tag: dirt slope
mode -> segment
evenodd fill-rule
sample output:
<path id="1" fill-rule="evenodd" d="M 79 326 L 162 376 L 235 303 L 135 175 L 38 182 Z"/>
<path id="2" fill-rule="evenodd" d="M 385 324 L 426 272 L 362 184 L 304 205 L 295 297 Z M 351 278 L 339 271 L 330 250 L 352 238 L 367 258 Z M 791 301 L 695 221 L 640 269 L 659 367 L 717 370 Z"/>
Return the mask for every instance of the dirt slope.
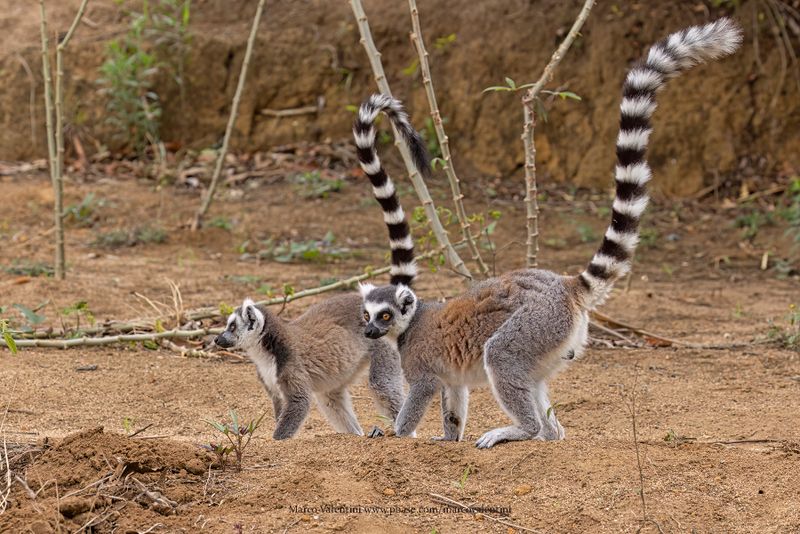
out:
<path id="1" fill-rule="evenodd" d="M 652 162 L 662 170 L 657 187 L 669 194 L 688 195 L 718 177 L 733 174 L 748 159 L 758 174 L 772 168 L 790 173 L 800 165 L 800 95 L 792 67 L 786 70 L 761 2 L 745 1 L 733 15 L 743 23 L 747 37 L 743 51 L 719 65 L 708 66 L 676 82 L 660 98 L 660 112 L 656 115 Z M 521 111 L 517 98 L 507 93 L 482 94 L 482 90 L 508 76 L 521 83 L 536 77 L 578 10 L 579 1 L 471 2 L 464 0 L 432 0 L 421 6 L 422 25 L 431 51 L 434 78 L 456 157 L 464 177 L 518 175 L 524 158 L 519 140 Z M 375 90 L 347 3 L 316 0 L 270 2 L 261 28 L 232 146 L 239 150 L 261 149 L 292 141 L 346 138 L 349 133 L 350 114 L 344 109 Z M 544 178 L 581 185 L 607 185 L 612 163 L 619 91 L 625 70 L 651 42 L 689 23 L 701 23 L 726 13 L 700 1 L 646 2 L 601 0 L 551 85 L 579 93 L 584 100 L 549 103 L 549 121 L 538 125 L 539 159 Z M 187 102 L 181 103 L 173 83 L 166 76 L 158 89 L 164 105 L 163 138 L 197 147 L 211 146 L 221 138 L 236 80 L 252 11 L 253 2 L 205 0 L 192 3 L 193 40 L 187 67 Z M 37 5 L 2 1 L 0 55 L 0 160 L 39 157 L 45 154 Z M 88 15 L 93 27 L 81 26 L 67 60 L 67 120 L 90 151 L 96 143 L 109 143 L 102 101 L 95 84 L 106 41 L 125 31 L 124 19 L 110 0 L 91 2 Z M 410 22 L 404 2 L 370 0 L 365 5 L 394 92 L 408 103 L 421 129 L 426 112 L 424 92 L 413 68 L 414 52 L 407 36 Z M 285 118 L 266 117 L 259 110 L 296 108 L 316 104 L 321 97 L 326 102 L 322 112 Z M 65 29 L 79 0 L 70 0 L 51 6 L 51 28 Z M 30 68 L 35 88 L 32 124 L 28 105 L 33 87 L 25 67 Z M 455 34 L 455 41 L 439 48 L 436 39 Z"/>

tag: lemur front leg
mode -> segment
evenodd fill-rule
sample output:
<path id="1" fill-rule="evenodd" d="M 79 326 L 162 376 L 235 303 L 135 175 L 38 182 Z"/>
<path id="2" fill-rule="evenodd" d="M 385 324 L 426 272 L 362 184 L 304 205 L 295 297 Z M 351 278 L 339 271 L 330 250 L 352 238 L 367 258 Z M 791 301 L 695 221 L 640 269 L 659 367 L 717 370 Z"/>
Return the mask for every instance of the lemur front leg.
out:
<path id="1" fill-rule="evenodd" d="M 433 438 L 434 440 L 443 441 L 459 441 L 462 439 L 466 421 L 468 409 L 469 389 L 465 386 L 446 386 L 442 388 L 441 397 L 441 403 L 443 430 L 443 436 Z"/>
<path id="2" fill-rule="evenodd" d="M 416 429 L 425 413 L 428 406 L 440 385 L 436 377 L 426 377 L 411 383 L 409 393 L 398 415 L 395 425 L 395 433 L 399 436 L 408 436 L 413 435 Z"/>
<path id="3" fill-rule="evenodd" d="M 403 383 L 403 376 L 400 359 L 400 355 L 387 344 L 380 342 L 372 352 L 369 373 L 368 385 L 377 408 L 381 415 L 390 419 L 393 425 L 403 405 L 404 398 Z"/>
<path id="4" fill-rule="evenodd" d="M 298 389 L 290 392 L 284 392 L 285 403 L 280 412 L 275 430 L 273 434 L 273 439 L 278 440 L 289 439 L 297 433 L 308 414 L 310 407 L 310 392 L 302 389 Z"/>

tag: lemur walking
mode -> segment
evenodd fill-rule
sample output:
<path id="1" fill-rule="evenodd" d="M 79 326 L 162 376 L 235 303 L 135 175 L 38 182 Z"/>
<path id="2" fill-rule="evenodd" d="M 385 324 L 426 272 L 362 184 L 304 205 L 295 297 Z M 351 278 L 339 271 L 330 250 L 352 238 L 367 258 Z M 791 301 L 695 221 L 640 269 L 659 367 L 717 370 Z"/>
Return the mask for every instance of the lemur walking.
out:
<path id="1" fill-rule="evenodd" d="M 466 293 L 443 304 L 422 302 L 407 285 L 376 287 L 368 284 L 361 287 L 367 338 L 388 337 L 396 342 L 402 358 L 402 368 L 411 388 L 395 423 L 396 435 L 407 436 L 414 432 L 436 391 L 442 389 L 443 440 L 461 440 L 467 416 L 469 387 L 489 382 L 496 399 L 514 424 L 486 432 L 475 444 L 480 448 L 489 448 L 500 442 L 531 439 L 552 440 L 564 438 L 564 429 L 549 410 L 547 381 L 584 351 L 588 330 L 588 313 L 606 300 L 615 281 L 627 273 L 638 241 L 638 222 L 648 202 L 646 186 L 652 174 L 644 156 L 652 129 L 650 119 L 656 107 L 655 95 L 667 80 L 698 64 L 732 54 L 741 43 L 741 29 L 727 18 L 677 32 L 651 47 L 645 60 L 628 72 L 624 83 L 619 135 L 617 139 L 616 196 L 612 208 L 612 219 L 601 244 L 585 270 L 577 276 L 564 276 L 544 270 L 532 269 L 516 271 L 475 284 Z M 362 167 L 375 166 L 373 158 L 362 158 Z"/>
<path id="2" fill-rule="evenodd" d="M 364 435 L 353 411 L 347 388 L 369 364 L 369 386 L 381 413 L 394 421 L 403 403 L 403 378 L 395 342 L 383 339 L 369 339 L 364 336 L 360 294 L 354 293 L 328 299 L 309 308 L 303 315 L 292 321 L 283 321 L 267 310 L 247 300 L 228 317 L 226 330 L 214 340 L 220 347 L 244 349 L 257 368 L 259 378 L 272 399 L 277 424 L 273 435 L 274 439 L 286 439 L 295 435 L 307 416 L 313 396 L 323 414 L 337 432 Z M 391 284 L 409 284 L 416 274 L 412 243 L 408 226 L 391 183 L 376 162 L 378 169 L 368 165 L 364 168 L 373 184 L 375 194 L 383 208 L 391 240 L 392 257 Z M 425 173 L 429 167 L 424 142 L 408 121 L 407 116 L 397 101 L 377 95 L 362 106 L 356 122 L 356 141 L 361 161 L 370 160 L 369 147 L 374 146 L 375 134 L 373 123 L 381 111 L 386 111 L 411 151 L 420 171 Z"/>

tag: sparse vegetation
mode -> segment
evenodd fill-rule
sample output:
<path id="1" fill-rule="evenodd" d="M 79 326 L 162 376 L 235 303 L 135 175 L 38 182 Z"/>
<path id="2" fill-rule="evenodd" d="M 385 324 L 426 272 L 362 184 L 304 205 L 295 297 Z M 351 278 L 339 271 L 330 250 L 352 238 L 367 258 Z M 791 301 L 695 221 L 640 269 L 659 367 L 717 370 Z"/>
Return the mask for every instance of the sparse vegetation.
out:
<path id="1" fill-rule="evenodd" d="M 167 238 L 167 233 L 163 228 L 150 226 L 145 225 L 131 230 L 119 229 L 97 234 L 91 245 L 100 248 L 114 249 L 133 246 L 151 244 L 158 244 L 166 242 Z"/>
<path id="2" fill-rule="evenodd" d="M 253 257 L 261 259 L 270 259 L 280 263 L 290 263 L 298 261 L 313 262 L 329 262 L 351 255 L 349 248 L 337 246 L 335 235 L 329 230 L 322 239 L 311 239 L 303 241 L 288 240 L 276 241 L 272 238 L 260 241 L 258 250 L 254 253 L 247 252 L 248 245 L 242 255 L 243 260 Z"/>
<path id="3" fill-rule="evenodd" d="M 777 342 L 785 348 L 796 350 L 800 350 L 800 308 L 795 304 L 791 304 L 782 324 L 771 324 L 768 334 L 769 338 Z"/>
<path id="4" fill-rule="evenodd" d="M 204 421 L 221 434 L 219 442 L 212 442 L 201 447 L 216 455 L 220 467 L 224 470 L 229 454 L 235 454 L 235 468 L 241 472 L 244 453 L 254 434 L 259 427 L 266 414 L 262 414 L 258 419 L 240 423 L 238 414 L 232 408 L 229 412 L 230 422 Z"/>
<path id="5" fill-rule="evenodd" d="M 317 171 L 307 172 L 293 176 L 290 180 L 297 185 L 297 191 L 303 198 L 328 198 L 330 194 L 340 192 L 345 186 L 345 180 L 338 178 L 323 178 L 318 170 Z"/>
<path id="6" fill-rule="evenodd" d="M 65 221 L 70 222 L 80 227 L 92 227 L 97 221 L 99 216 L 97 211 L 106 205 L 106 200 L 96 198 L 94 193 L 88 193 L 79 204 L 68 206 L 65 211 Z"/>
<path id="7" fill-rule="evenodd" d="M 4 312 L 4 308 L 0 307 L 0 336 L 5 342 L 12 354 L 16 354 L 18 351 L 15 341 L 11 334 L 8 321 L 4 318 L 2 316 Z"/>
<path id="8" fill-rule="evenodd" d="M 117 140 L 142 154 L 148 145 L 155 145 L 160 139 L 159 133 L 162 110 L 159 96 L 154 89 L 156 79 L 160 71 L 165 70 L 171 72 L 183 95 L 183 74 L 186 50 L 189 40 L 188 26 L 190 15 L 190 0 L 143 0 L 141 12 L 131 11 L 127 13 L 130 21 L 127 33 L 121 38 L 110 41 L 106 48 L 106 59 L 100 69 L 101 77 L 98 81 L 101 93 L 107 97 L 107 123 L 114 129 Z"/>

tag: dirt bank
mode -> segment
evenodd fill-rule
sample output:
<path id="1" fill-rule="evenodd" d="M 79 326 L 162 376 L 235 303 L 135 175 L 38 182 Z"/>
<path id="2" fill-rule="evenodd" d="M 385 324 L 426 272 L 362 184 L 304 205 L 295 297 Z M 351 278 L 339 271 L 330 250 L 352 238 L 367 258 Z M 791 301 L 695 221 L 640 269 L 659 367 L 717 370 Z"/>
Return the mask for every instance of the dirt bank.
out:
<path id="1" fill-rule="evenodd" d="M 735 57 L 691 74 L 665 90 L 656 119 L 652 160 L 660 175 L 656 186 L 668 194 L 687 195 L 721 175 L 735 173 L 745 157 L 759 163 L 757 172 L 791 171 L 800 165 L 800 93 L 791 67 L 786 71 L 760 2 L 745 1 L 733 15 L 742 22 L 747 35 L 744 49 Z M 465 0 L 430 0 L 421 7 L 422 24 L 430 49 L 434 78 L 458 163 L 465 177 L 519 175 L 523 157 L 519 139 L 521 112 L 517 98 L 507 93 L 482 94 L 482 90 L 509 77 L 520 82 L 533 80 L 571 23 L 580 2 L 549 1 L 469 2 Z M 351 117 L 345 106 L 357 103 L 375 88 L 347 2 L 281 0 L 269 3 L 262 25 L 233 143 L 235 150 L 253 150 L 298 140 L 348 137 Z M 726 13 L 699 1 L 643 2 L 601 0 L 551 85 L 577 92 L 584 100 L 551 103 L 548 122 L 538 125 L 539 160 L 545 178 L 582 185 L 608 185 L 612 162 L 619 90 L 626 67 L 654 40 L 689 23 L 701 23 Z M 192 3 L 192 40 L 186 74 L 189 114 L 181 104 L 173 84 L 166 77 L 159 88 L 164 107 L 163 139 L 198 147 L 214 145 L 222 136 L 254 6 L 248 1 L 201 0 Z M 0 160 L 39 157 L 45 154 L 37 5 L 5 1 L 1 29 L 5 34 L 0 50 Z M 91 2 L 87 15 L 93 27 L 81 26 L 67 58 L 67 122 L 88 148 L 108 142 L 103 103 L 95 85 L 106 41 L 125 30 L 124 18 L 111 0 Z M 413 65 L 415 54 L 407 36 L 411 24 L 404 2 L 369 0 L 365 6 L 395 94 L 408 102 L 420 129 L 426 114 L 424 91 Z M 50 7 L 51 28 L 65 30 L 78 0 L 69 0 Z M 277 110 L 315 105 L 322 97 L 326 103 L 320 112 L 278 119 L 261 113 L 263 109 Z M 437 48 L 436 38 L 455 34 L 455 41 Z M 35 85 L 32 123 L 29 103 Z"/>

